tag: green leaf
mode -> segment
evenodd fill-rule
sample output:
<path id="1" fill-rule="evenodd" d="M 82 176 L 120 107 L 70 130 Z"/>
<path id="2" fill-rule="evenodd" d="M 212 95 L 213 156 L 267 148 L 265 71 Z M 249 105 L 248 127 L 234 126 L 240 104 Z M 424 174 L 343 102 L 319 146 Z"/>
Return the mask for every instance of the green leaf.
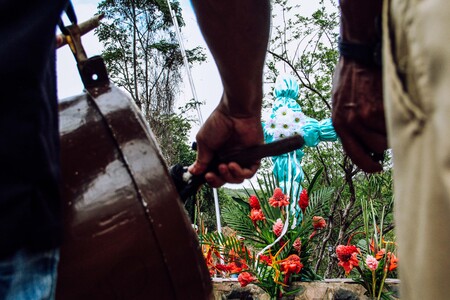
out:
<path id="1" fill-rule="evenodd" d="M 248 202 L 238 197 L 232 197 L 233 200 L 239 205 L 247 212 L 250 212 L 250 206 Z"/>
<path id="2" fill-rule="evenodd" d="M 316 183 L 319 178 L 324 170 L 324 168 L 322 167 L 320 168 L 319 168 L 317 172 L 316 172 L 307 189 L 308 191 L 308 193 L 312 193 L 314 189 Z"/>

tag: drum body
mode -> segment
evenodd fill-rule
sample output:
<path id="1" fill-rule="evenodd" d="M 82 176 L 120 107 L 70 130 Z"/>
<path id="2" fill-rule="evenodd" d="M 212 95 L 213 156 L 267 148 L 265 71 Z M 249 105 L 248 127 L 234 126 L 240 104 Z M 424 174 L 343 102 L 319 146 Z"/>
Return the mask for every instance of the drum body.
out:
<path id="1" fill-rule="evenodd" d="M 212 291 L 209 275 L 195 234 L 179 200 L 157 145 L 150 131 L 129 98 L 112 85 L 108 91 L 94 98 L 86 94 L 62 100 L 60 104 L 60 135 L 61 139 L 63 212 L 64 220 L 64 240 L 61 250 L 57 289 L 57 299 L 65 300 L 76 299 L 191 299 L 195 300 L 210 299 Z"/>

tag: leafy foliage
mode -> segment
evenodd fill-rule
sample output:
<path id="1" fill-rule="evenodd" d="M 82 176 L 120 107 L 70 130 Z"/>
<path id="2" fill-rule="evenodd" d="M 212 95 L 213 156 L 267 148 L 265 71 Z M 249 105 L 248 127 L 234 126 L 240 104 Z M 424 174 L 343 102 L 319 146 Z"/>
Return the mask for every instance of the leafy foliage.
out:
<path id="1" fill-rule="evenodd" d="M 354 267 L 358 272 L 352 276 L 353 280 L 363 286 L 366 290 L 366 295 L 372 299 L 381 299 L 390 300 L 392 293 L 385 288 L 385 281 L 388 275 L 396 270 L 398 261 L 395 255 L 396 245 L 394 241 L 387 240 L 383 231 L 384 225 L 385 210 L 383 209 L 380 216 L 377 214 L 372 201 L 362 201 L 364 231 L 354 233 L 363 235 L 361 239 L 357 242 L 357 247 L 354 247 L 355 255 L 361 260 L 352 262 Z M 349 265 L 346 262 L 347 257 L 339 253 L 338 249 L 336 252 L 340 261 L 339 264 L 345 268 L 347 274 L 351 272 L 353 268 L 348 269 Z M 351 242 L 349 238 L 348 245 Z"/>
<path id="2" fill-rule="evenodd" d="M 323 188 L 322 195 L 310 196 L 310 210 L 319 202 L 320 206 L 313 209 L 326 218 L 328 226 L 319 238 L 315 239 L 313 244 L 312 259 L 315 263 L 314 271 L 327 278 L 344 276 L 343 272 L 337 265 L 335 250 L 338 245 L 343 244 L 356 232 L 361 231 L 363 227 L 363 211 L 360 199 L 373 202 L 375 211 L 379 214 L 384 208 L 385 214 L 384 225 L 386 237 L 392 237 L 393 221 L 392 211 L 393 207 L 392 181 L 390 153 L 386 153 L 384 173 L 372 175 L 365 174 L 351 162 L 344 152 L 340 143 L 328 143 L 322 142 L 315 148 L 303 148 L 304 154 L 302 165 L 306 180 L 303 184 Z M 307 5 L 288 0 L 274 0 L 273 5 L 273 18 L 272 39 L 267 59 L 266 84 L 272 84 L 280 73 L 289 73 L 297 78 L 300 83 L 300 95 L 298 101 L 305 115 L 320 120 L 331 117 L 331 96 L 333 72 L 338 59 L 337 42 L 339 30 L 338 0 L 321 0 L 314 4 L 308 3 L 308 8 L 315 6 L 311 12 L 306 13 Z M 272 97 L 265 95 L 264 108 L 271 109 Z M 319 177 L 313 176 L 322 170 Z M 271 167 L 265 165 L 266 171 Z"/>
<path id="3" fill-rule="evenodd" d="M 186 146 L 177 143 L 185 143 L 189 129 L 189 119 L 179 115 L 174 115 L 174 103 L 181 79 L 181 71 L 183 67 L 183 60 L 172 25 L 172 20 L 166 0 L 103 0 L 98 6 L 98 10 L 105 15 L 105 20 L 96 31 L 100 41 L 104 43 L 104 50 L 102 54 L 112 80 L 129 93 L 148 121 L 151 128 L 160 143 L 163 154 L 169 164 L 186 155 Z M 205 57 L 200 48 L 196 48 L 187 51 L 188 59 L 191 63 L 204 61 Z M 175 1 L 171 5 L 174 10 L 179 24 L 184 26 L 179 3 Z"/>
<path id="4" fill-rule="evenodd" d="M 390 153 L 386 153 L 384 173 L 368 175 L 355 166 L 345 154 L 340 143 L 320 143 L 316 148 L 303 148 L 304 154 L 302 165 L 306 180 L 301 184 L 307 187 L 309 194 L 309 205 L 305 213 L 305 220 L 316 214 L 324 217 L 328 226 L 321 231 L 308 243 L 311 250 L 309 261 L 314 272 L 325 278 L 341 277 L 345 276 L 344 271 L 339 266 L 335 251 L 338 246 L 345 243 L 356 233 L 364 230 L 363 203 L 371 202 L 377 216 L 381 215 L 384 209 L 383 232 L 386 240 L 394 240 L 392 177 Z M 307 116 L 320 120 L 331 117 L 331 95 L 333 71 L 338 59 L 337 42 L 339 17 L 336 0 L 322 0 L 317 2 L 316 6 L 311 13 L 305 14 L 303 8 L 294 1 L 286 0 L 274 0 L 273 5 L 274 10 L 272 36 L 272 40 L 267 57 L 266 84 L 273 84 L 277 75 L 282 72 L 290 73 L 298 78 L 301 84 L 298 102 Z M 251 190 L 240 191 L 238 199 L 224 202 L 222 206 L 223 222 L 227 225 L 236 229 L 244 238 L 249 248 L 255 249 L 268 241 L 270 236 L 262 234 L 255 236 L 255 230 L 249 229 L 252 224 L 248 217 L 251 209 L 243 205 L 251 194 L 255 194 L 259 199 L 268 199 L 278 183 L 269 175 L 271 164 L 263 160 L 258 182 L 253 185 Z M 278 218 L 275 212 L 265 207 L 266 218 L 272 222 Z M 266 94 L 264 105 L 265 109 L 270 109 L 272 96 Z M 375 222 L 381 222 L 377 217 Z M 390 276 L 396 276 L 394 271 Z"/>
<path id="5" fill-rule="evenodd" d="M 276 181 L 272 175 L 267 175 L 260 178 L 260 189 L 246 190 L 246 194 L 242 197 L 234 197 L 230 203 L 222 209 L 222 216 L 227 225 L 237 233 L 231 237 L 216 233 L 201 235 L 201 243 L 209 247 L 206 256 L 208 264 L 212 273 L 225 270 L 229 273 L 248 273 L 255 276 L 255 283 L 262 288 L 273 297 L 277 297 L 280 293 L 286 295 L 292 291 L 286 289 L 290 282 L 298 280 L 305 281 L 320 279 L 313 270 L 310 258 L 312 250 L 311 246 L 317 229 L 312 221 L 315 216 L 314 208 L 305 211 L 300 222 L 291 216 L 288 201 L 279 208 L 276 203 L 277 199 L 288 200 L 288 196 L 281 193 Z M 317 208 L 321 208 L 324 197 L 330 193 L 328 189 L 317 188 L 311 196 L 315 201 L 310 202 Z M 291 272 L 285 264 L 297 266 L 295 270 Z M 216 264 L 220 260 L 225 261 L 226 265 Z M 211 254 L 215 254 L 215 264 Z M 288 263 L 293 260 L 298 264 Z M 234 267 L 237 261 L 239 268 Z M 298 199 L 290 198 L 291 202 Z M 323 224 L 320 229 L 327 225 Z M 259 217 L 255 217 L 256 212 Z"/>

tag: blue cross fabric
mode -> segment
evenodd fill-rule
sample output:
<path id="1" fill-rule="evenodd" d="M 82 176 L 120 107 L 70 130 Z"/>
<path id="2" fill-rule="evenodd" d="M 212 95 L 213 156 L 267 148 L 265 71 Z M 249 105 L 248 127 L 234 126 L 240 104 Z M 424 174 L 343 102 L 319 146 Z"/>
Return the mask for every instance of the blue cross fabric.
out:
<path id="1" fill-rule="evenodd" d="M 291 198 L 291 210 L 296 217 L 299 223 L 301 220 L 301 211 L 298 205 L 297 200 L 302 189 L 301 183 L 304 181 L 304 175 L 301 164 L 304 153 L 303 148 L 292 152 L 271 158 L 273 165 L 273 173 L 275 177 L 279 182 L 282 189 L 285 194 L 289 194 Z M 300 87 L 297 80 L 293 77 L 289 75 L 279 75 L 276 81 L 274 91 L 274 102 L 270 118 L 272 121 L 278 116 L 277 111 L 281 109 L 286 110 L 287 107 L 294 113 L 302 112 L 301 106 L 297 101 L 299 97 L 299 91 Z M 310 147 L 315 147 L 321 142 L 330 142 L 338 139 L 330 118 L 319 121 L 315 119 L 305 116 L 303 122 L 300 123 L 300 131 L 305 140 L 305 146 Z M 274 133 L 268 130 L 264 123 L 265 133 L 265 142 L 271 142 L 276 138 Z"/>

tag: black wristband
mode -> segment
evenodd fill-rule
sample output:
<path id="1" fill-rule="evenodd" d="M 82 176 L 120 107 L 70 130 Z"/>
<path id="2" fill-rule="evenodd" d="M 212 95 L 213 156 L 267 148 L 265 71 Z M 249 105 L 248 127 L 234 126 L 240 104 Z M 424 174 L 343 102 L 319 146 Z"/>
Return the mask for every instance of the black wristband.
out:
<path id="1" fill-rule="evenodd" d="M 373 44 L 363 44 L 351 43 L 343 40 L 339 37 L 338 43 L 338 47 L 340 55 L 344 57 L 355 61 L 363 65 L 370 67 L 381 67 L 382 62 L 381 45 L 381 39 L 377 42 Z"/>

